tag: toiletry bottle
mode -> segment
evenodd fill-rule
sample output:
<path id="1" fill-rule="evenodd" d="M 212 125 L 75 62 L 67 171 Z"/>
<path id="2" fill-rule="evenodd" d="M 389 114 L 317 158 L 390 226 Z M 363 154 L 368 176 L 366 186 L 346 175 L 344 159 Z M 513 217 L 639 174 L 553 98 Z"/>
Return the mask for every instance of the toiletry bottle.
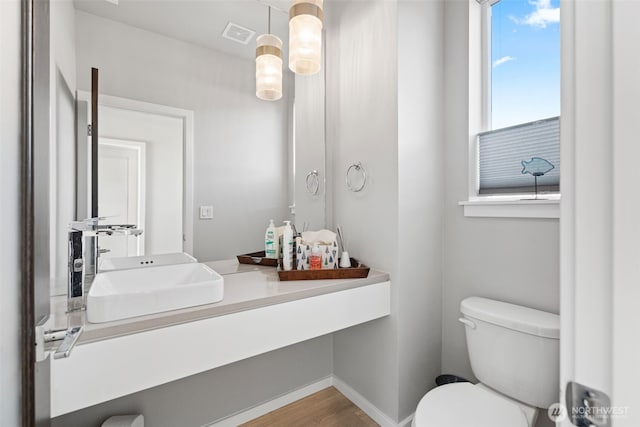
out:
<path id="1" fill-rule="evenodd" d="M 320 248 L 317 242 L 313 244 L 313 246 L 310 257 L 310 269 L 313 270 L 320 270 L 322 267 L 322 256 Z"/>
<path id="2" fill-rule="evenodd" d="M 279 242 L 277 230 L 272 219 L 270 222 L 265 234 L 265 254 L 266 258 L 272 258 L 277 259 L 279 252 L 278 250 Z"/>
<path id="3" fill-rule="evenodd" d="M 288 271 L 293 269 L 293 230 L 290 224 L 290 221 L 284 221 L 285 227 L 283 234 L 283 245 L 282 249 L 283 253 L 283 261 L 282 265 L 284 270 Z"/>

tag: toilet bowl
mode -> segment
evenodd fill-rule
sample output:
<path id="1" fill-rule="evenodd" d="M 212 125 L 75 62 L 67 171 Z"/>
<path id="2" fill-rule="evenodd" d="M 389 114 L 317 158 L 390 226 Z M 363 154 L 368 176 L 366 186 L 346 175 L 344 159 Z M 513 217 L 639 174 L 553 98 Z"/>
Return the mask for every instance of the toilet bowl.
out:
<path id="1" fill-rule="evenodd" d="M 412 427 L 442 427 L 446 426 L 459 427 L 530 427 L 530 417 L 534 421 L 536 409 L 502 397 L 479 384 L 475 386 L 471 383 L 455 383 L 438 387 L 432 390 L 422 398 L 414 415 Z"/>
<path id="2" fill-rule="evenodd" d="M 468 351 L 472 370 L 481 383 L 455 383 L 443 385 L 430 391 L 420 400 L 412 422 L 412 427 L 534 427 L 539 409 L 548 407 L 558 399 L 559 359 L 559 316 L 554 314 L 484 298 L 472 297 L 461 301 L 461 311 L 464 315 L 460 320 L 465 326 Z"/>

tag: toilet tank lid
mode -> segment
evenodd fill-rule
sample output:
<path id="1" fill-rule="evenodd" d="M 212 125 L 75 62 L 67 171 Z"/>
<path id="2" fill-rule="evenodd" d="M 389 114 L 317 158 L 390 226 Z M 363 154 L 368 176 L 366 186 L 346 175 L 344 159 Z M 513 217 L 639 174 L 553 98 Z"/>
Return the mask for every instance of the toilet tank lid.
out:
<path id="1" fill-rule="evenodd" d="M 470 297 L 463 300 L 460 308 L 462 313 L 466 316 L 510 329 L 542 337 L 559 339 L 560 333 L 560 319 L 559 315 L 518 305 L 503 302 L 479 297 Z"/>

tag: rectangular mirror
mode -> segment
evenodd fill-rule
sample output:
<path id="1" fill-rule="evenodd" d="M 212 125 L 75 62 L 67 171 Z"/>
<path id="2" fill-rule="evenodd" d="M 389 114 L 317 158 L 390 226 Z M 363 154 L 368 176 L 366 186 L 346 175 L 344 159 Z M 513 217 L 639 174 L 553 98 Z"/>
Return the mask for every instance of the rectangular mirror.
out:
<path id="1" fill-rule="evenodd" d="M 314 76 L 294 76 L 287 66 L 288 26 L 288 1 L 259 2 L 254 0 L 235 0 L 208 2 L 183 0 L 120 2 L 119 6 L 104 1 L 62 0 L 51 3 L 51 63 L 59 77 L 53 86 L 59 106 L 55 118 L 58 152 L 52 175 L 59 194 L 52 202 L 52 209 L 58 209 L 52 246 L 52 290 L 56 295 L 66 292 L 67 226 L 72 220 L 90 218 L 91 162 L 89 143 L 91 68 L 99 68 L 99 159 L 98 174 L 99 214 L 113 223 L 134 223 L 144 230 L 143 237 L 100 238 L 101 256 L 129 256 L 184 251 L 203 261 L 229 258 L 263 249 L 264 231 L 270 218 L 278 223 L 294 215 L 300 230 L 304 222 L 315 228 L 324 228 L 324 71 Z M 271 32 L 283 39 L 283 99 L 271 102 L 258 99 L 255 94 L 255 37 L 267 32 L 268 2 L 272 5 Z M 321 186 L 316 194 L 306 193 L 305 176 L 314 169 L 319 171 Z M 247 44 L 229 39 L 229 24 L 250 30 Z"/>

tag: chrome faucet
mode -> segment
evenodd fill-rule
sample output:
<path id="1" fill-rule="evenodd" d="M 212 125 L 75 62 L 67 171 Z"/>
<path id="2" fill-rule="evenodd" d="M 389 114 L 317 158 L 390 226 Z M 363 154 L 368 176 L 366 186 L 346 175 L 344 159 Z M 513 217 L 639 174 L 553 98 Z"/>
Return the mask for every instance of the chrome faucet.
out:
<path id="1" fill-rule="evenodd" d="M 84 275 L 83 232 L 78 230 L 70 230 L 68 234 L 69 262 L 68 267 L 68 280 L 67 309 L 69 312 L 82 309 L 83 305 L 84 279 Z"/>
<path id="2" fill-rule="evenodd" d="M 98 221 L 105 218 L 92 218 L 88 220 L 70 223 L 68 237 L 68 276 L 67 315 L 68 329 L 48 330 L 49 319 L 36 326 L 36 360 L 41 361 L 46 359 L 48 352 L 54 353 L 52 358 L 56 359 L 69 357 L 83 330 L 83 326 L 78 325 L 78 316 L 73 316 L 72 312 L 84 309 L 85 284 L 90 284 L 97 273 L 98 260 L 99 254 L 104 252 L 98 248 L 97 237 L 102 235 L 106 236 L 119 235 L 139 235 L 143 232 L 134 225 L 99 225 Z M 90 250 L 88 256 L 84 256 L 85 238 L 91 239 L 91 244 L 86 245 Z M 59 345 L 51 350 L 46 350 L 45 346 L 58 341 L 62 341 Z M 90 259 L 92 263 L 88 266 L 84 258 Z"/>
<path id="3" fill-rule="evenodd" d="M 91 218 L 86 220 L 71 223 L 69 227 L 68 240 L 69 245 L 67 311 L 70 312 L 84 309 L 84 295 L 98 271 L 99 254 L 109 251 L 98 248 L 98 236 L 123 236 L 127 235 L 138 236 L 144 231 L 131 224 L 117 225 L 100 225 L 99 221 L 105 218 Z M 88 253 L 85 255 L 85 245 Z"/>

